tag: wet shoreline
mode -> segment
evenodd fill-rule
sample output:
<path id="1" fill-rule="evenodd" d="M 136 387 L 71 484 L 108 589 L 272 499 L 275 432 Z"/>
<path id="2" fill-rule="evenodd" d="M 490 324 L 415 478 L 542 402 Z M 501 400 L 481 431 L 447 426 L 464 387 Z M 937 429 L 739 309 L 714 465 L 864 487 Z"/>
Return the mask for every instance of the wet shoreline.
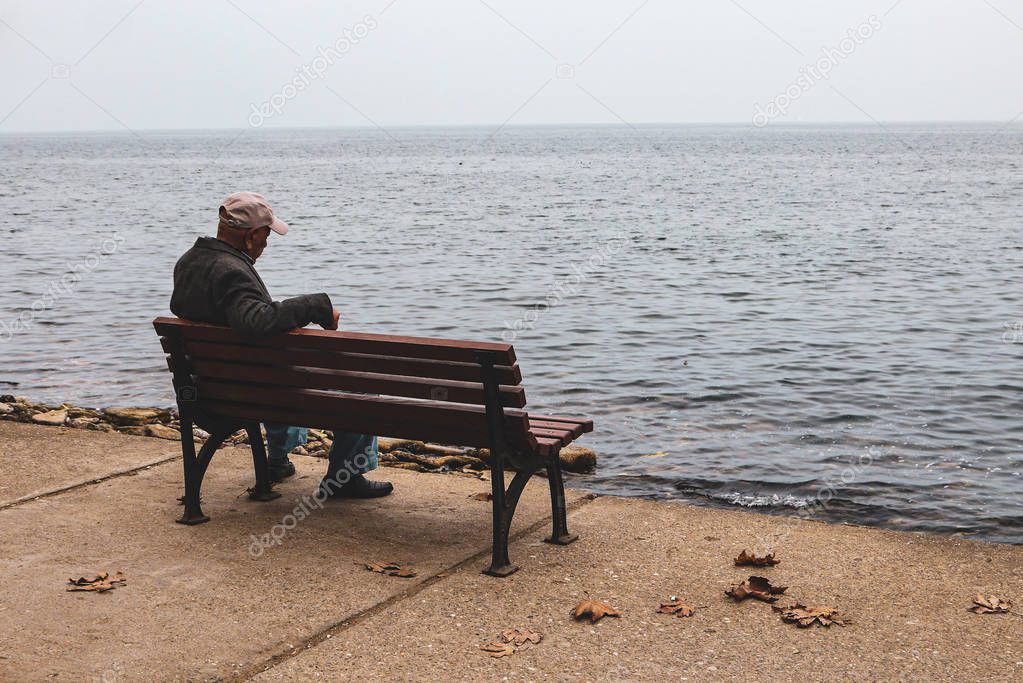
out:
<path id="1" fill-rule="evenodd" d="M 177 441 L 181 439 L 179 418 L 176 410 L 152 407 L 114 407 L 99 409 L 82 407 L 64 403 L 60 405 L 34 402 L 24 396 L 0 395 L 0 419 L 59 427 L 118 433 Z M 489 469 L 489 449 L 461 447 L 406 439 L 379 438 L 379 465 L 423 472 L 444 472 L 459 471 L 475 474 Z M 596 466 L 596 454 L 590 449 L 574 445 L 561 449 L 561 466 L 568 472 L 583 473 L 592 471 Z M 333 441 L 331 430 L 310 429 L 307 443 L 294 449 L 292 454 L 327 458 Z M 225 441 L 225 445 L 249 444 L 248 435 L 240 430 Z M 199 427 L 193 427 L 193 438 L 198 444 L 210 436 Z"/>

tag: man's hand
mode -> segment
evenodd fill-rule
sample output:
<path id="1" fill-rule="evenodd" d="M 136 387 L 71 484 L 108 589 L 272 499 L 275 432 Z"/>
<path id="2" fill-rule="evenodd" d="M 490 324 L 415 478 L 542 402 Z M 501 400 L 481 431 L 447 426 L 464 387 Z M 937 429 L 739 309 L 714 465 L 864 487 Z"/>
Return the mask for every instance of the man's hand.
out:
<path id="1" fill-rule="evenodd" d="M 329 330 L 337 330 L 339 327 L 339 323 L 341 312 L 337 309 L 333 309 L 333 317 L 331 325 L 323 328 Z"/>

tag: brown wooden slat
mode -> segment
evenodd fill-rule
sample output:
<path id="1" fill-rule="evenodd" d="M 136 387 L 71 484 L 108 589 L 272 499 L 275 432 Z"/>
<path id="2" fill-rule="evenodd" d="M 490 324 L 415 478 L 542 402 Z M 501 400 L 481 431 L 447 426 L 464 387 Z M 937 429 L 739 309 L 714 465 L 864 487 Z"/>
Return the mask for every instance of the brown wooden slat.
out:
<path id="1" fill-rule="evenodd" d="M 532 418 L 535 419 L 556 422 L 562 422 L 579 425 L 582 429 L 583 433 L 588 433 L 593 431 L 593 421 L 590 419 L 572 417 L 539 415 Z"/>
<path id="2" fill-rule="evenodd" d="M 475 447 L 488 447 L 489 440 L 480 430 L 470 427 L 442 427 L 432 422 L 418 422 L 401 417 L 399 413 L 393 411 L 391 416 L 381 416 L 371 419 L 355 419 L 348 415 L 281 408 L 268 405 L 222 401 L 204 401 L 199 402 L 199 408 L 204 415 L 274 423 L 300 425 L 315 428 L 372 434 L 401 439 L 428 440 L 432 442 Z M 525 443 L 520 441 L 525 449 Z"/>
<path id="3" fill-rule="evenodd" d="M 306 389 L 295 389 L 206 379 L 199 385 L 199 397 L 202 402 L 212 403 L 211 399 L 276 407 L 283 406 L 300 414 L 308 412 L 336 416 L 334 420 L 341 419 L 355 424 L 398 423 L 405 421 L 469 433 L 482 439 L 488 434 L 484 407 L 405 398 L 373 396 Z M 528 421 L 524 412 L 516 409 L 505 409 L 505 425 L 510 438 L 528 439 Z M 366 426 L 365 433 L 376 433 L 371 426 Z"/>
<path id="4" fill-rule="evenodd" d="M 193 357 L 217 360 L 240 361 L 276 366 L 289 365 L 318 368 L 370 372 L 457 381 L 479 382 L 480 378 L 480 368 L 478 364 L 446 361 L 436 361 L 367 354 L 356 354 L 290 349 L 285 352 L 278 350 L 232 344 L 192 341 L 184 343 L 186 351 Z M 518 364 L 510 366 L 495 366 L 497 381 L 503 385 L 517 385 L 521 383 L 521 374 Z M 164 337 L 161 342 L 165 351 L 172 353 L 172 342 Z"/>
<path id="5" fill-rule="evenodd" d="M 568 431 L 575 439 L 583 434 L 582 426 L 577 423 L 547 421 L 537 418 L 530 417 L 529 423 L 531 430 L 535 430 L 535 428 L 562 431 Z"/>
<path id="6" fill-rule="evenodd" d="M 373 354 L 446 361 L 476 362 L 474 351 L 480 350 L 494 353 L 496 365 L 512 365 L 515 361 L 514 350 L 510 344 L 432 338 L 302 329 L 277 335 L 256 341 L 244 339 L 230 328 L 158 316 L 152 323 L 159 335 L 180 334 L 184 340 L 200 340 L 277 349 L 301 348 L 314 350 Z"/>
<path id="7" fill-rule="evenodd" d="M 562 446 L 567 445 L 572 442 L 573 438 L 570 431 L 564 430 L 548 430 L 530 426 L 530 431 L 536 438 L 549 438 L 558 440 Z"/>
<path id="8" fill-rule="evenodd" d="M 197 376 L 231 380 L 248 383 L 281 385 L 296 388 L 348 391 L 480 405 L 485 402 L 482 384 L 370 373 L 287 367 L 275 367 L 194 359 L 189 364 L 181 363 L 183 372 L 189 370 Z M 500 387 L 499 396 L 504 407 L 521 408 L 525 405 L 525 395 L 522 386 Z M 168 358 L 168 366 L 173 371 L 176 366 L 175 360 Z"/>
<path id="9" fill-rule="evenodd" d="M 552 457 L 554 453 L 560 450 L 561 444 L 560 440 L 543 437 L 537 437 L 536 439 L 538 446 L 537 452 L 541 455 L 547 457 Z"/>

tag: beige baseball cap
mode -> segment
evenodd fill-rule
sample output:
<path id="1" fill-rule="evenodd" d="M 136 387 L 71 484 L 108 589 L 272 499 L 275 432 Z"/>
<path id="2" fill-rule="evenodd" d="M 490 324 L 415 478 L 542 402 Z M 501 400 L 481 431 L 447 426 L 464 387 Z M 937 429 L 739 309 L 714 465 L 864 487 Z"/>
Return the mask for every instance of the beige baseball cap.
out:
<path id="1" fill-rule="evenodd" d="M 287 224 L 275 217 L 273 210 L 262 195 L 252 192 L 243 191 L 231 194 L 226 197 L 219 208 L 220 220 L 229 227 L 244 230 L 266 227 L 281 235 L 286 235 L 289 229 Z"/>

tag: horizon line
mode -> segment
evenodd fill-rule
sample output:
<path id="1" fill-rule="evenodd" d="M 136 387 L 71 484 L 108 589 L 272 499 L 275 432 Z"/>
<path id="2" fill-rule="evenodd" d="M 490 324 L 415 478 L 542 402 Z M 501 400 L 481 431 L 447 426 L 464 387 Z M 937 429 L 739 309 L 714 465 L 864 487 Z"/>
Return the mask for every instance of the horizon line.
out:
<path id="1" fill-rule="evenodd" d="M 870 127 L 917 125 L 1000 125 L 1005 128 L 1023 125 L 1023 121 L 1020 116 L 1008 121 L 993 119 L 902 119 L 877 121 L 865 120 L 835 120 L 772 122 L 764 126 L 756 126 L 750 121 L 704 121 L 623 123 L 613 122 L 568 122 L 501 124 L 497 123 L 405 124 L 378 125 L 374 124 L 269 126 L 154 128 L 129 129 L 125 127 L 66 129 L 20 129 L 0 130 L 0 135 L 62 135 L 108 133 L 135 135 L 142 133 L 204 132 L 218 131 L 233 132 L 244 131 L 356 130 L 449 129 L 487 129 L 568 128 L 573 127 L 608 128 L 702 127 L 715 126 L 751 128 L 757 130 L 773 128 L 823 126 L 841 126 L 860 125 Z"/>

